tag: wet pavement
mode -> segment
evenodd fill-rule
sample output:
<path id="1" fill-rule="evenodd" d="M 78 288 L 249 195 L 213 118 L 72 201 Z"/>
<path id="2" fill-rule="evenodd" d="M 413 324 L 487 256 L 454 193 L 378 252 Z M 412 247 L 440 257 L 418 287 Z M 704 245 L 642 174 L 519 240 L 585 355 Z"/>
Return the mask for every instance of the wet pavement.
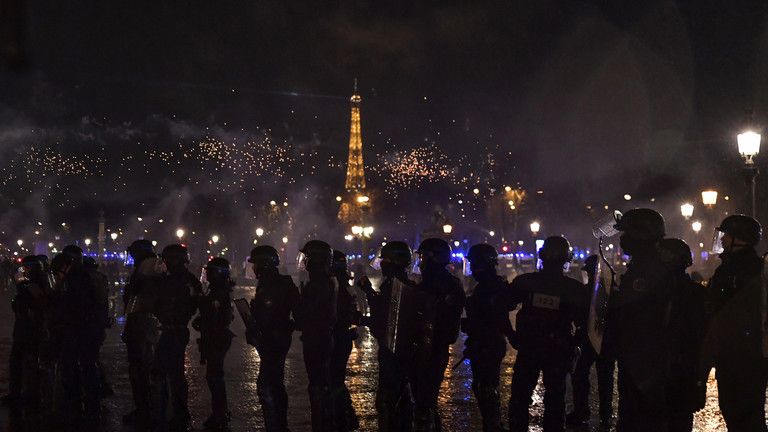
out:
<path id="1" fill-rule="evenodd" d="M 259 359 L 255 349 L 245 343 L 243 323 L 237 318 L 231 329 L 237 334 L 226 360 L 226 380 L 232 417 L 231 430 L 236 431 L 264 431 L 262 416 L 256 392 L 256 379 L 259 368 Z M 349 361 L 347 382 L 361 423 L 361 431 L 376 431 L 375 396 L 377 381 L 376 344 L 367 332 L 363 330 Z M 480 415 L 471 390 L 471 376 L 469 365 L 465 362 L 454 371 L 448 369 L 442 388 L 439 407 L 445 432 L 480 431 Z M 104 399 L 104 431 L 129 431 L 133 429 L 120 425 L 120 417 L 132 409 L 126 359 L 125 348 L 119 337 L 122 326 L 118 325 L 109 331 L 102 353 L 102 362 L 115 391 L 115 395 Z M 298 336 L 296 333 L 286 365 L 286 378 L 289 397 L 289 427 L 294 432 L 309 431 L 309 403 L 306 388 L 307 383 Z M 187 373 L 190 386 L 190 408 L 196 429 L 202 429 L 202 423 L 210 413 L 210 398 L 205 382 L 205 366 L 200 365 L 196 344 L 190 343 L 187 352 Z M 7 358 L 10 350 L 12 321 L 8 291 L 0 294 L 0 392 L 5 393 L 8 382 Z M 696 415 L 695 431 L 724 431 L 725 427 L 717 407 L 717 394 L 714 382 L 710 376 L 707 407 Z M 515 354 L 510 347 L 502 367 L 502 402 L 507 401 Z M 543 412 L 543 389 L 541 385 L 536 390 L 533 400 L 531 431 L 539 431 Z M 16 431 L 9 419 L 7 410 L 0 408 L 0 431 Z M 461 357 L 462 344 L 462 339 L 452 347 L 451 366 Z M 253 297 L 253 289 L 242 288 L 233 297 Z M 596 430 L 597 422 L 593 418 L 591 430 Z M 193 330 L 191 340 L 197 337 Z M 596 402 L 596 393 L 591 399 Z M 506 413 L 506 402 L 502 410 Z"/>

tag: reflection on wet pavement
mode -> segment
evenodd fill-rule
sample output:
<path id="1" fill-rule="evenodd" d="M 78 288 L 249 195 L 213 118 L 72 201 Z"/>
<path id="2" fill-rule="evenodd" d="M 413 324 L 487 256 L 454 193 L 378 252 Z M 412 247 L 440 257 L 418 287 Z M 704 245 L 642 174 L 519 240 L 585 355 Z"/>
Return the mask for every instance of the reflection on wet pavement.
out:
<path id="1" fill-rule="evenodd" d="M 259 359 L 254 349 L 246 344 L 242 322 L 236 320 L 231 328 L 238 336 L 234 340 L 226 362 L 226 376 L 233 431 L 263 431 L 263 420 L 256 392 L 256 379 L 259 367 Z M 362 431 L 376 431 L 375 397 L 377 381 L 376 344 L 366 330 L 362 330 L 353 350 L 349 363 L 347 381 L 355 407 L 360 417 Z M 440 398 L 440 411 L 445 432 L 481 430 L 479 412 L 471 390 L 471 374 L 468 362 L 464 362 L 455 370 L 447 370 Z M 102 362 L 117 394 L 103 400 L 105 408 L 105 431 L 128 431 L 132 429 L 120 425 L 120 416 L 132 409 L 125 357 L 125 348 L 119 338 L 120 326 L 110 329 L 102 354 Z M 286 372 L 289 401 L 289 426 L 293 432 L 309 431 L 309 405 L 306 387 L 306 376 L 302 359 L 300 342 L 297 334 L 288 357 Z M 196 428 L 202 430 L 202 422 L 210 412 L 210 398 L 205 382 L 205 369 L 200 364 L 196 344 L 190 343 L 187 352 L 188 380 L 190 384 L 190 408 Z M 12 323 L 8 293 L 0 293 L 0 392 L 6 392 L 8 380 L 7 359 L 9 354 Z M 709 381 L 707 407 L 696 415 L 694 431 L 725 431 L 717 405 L 717 390 L 712 376 Z M 508 399 L 515 352 L 510 349 L 502 367 L 502 386 L 501 390 L 504 413 Z M 539 431 L 543 412 L 543 389 L 541 385 L 536 390 L 533 399 L 531 431 Z M 461 358 L 463 339 L 451 348 L 451 366 Z M 0 430 L 15 431 L 10 427 L 7 410 L 0 410 Z M 252 297 L 254 291 L 245 289 L 236 296 Z M 593 401 L 596 401 L 596 389 L 593 384 Z M 598 425 L 593 417 L 592 429 Z M 593 413 L 598 410 L 593 403 Z"/>

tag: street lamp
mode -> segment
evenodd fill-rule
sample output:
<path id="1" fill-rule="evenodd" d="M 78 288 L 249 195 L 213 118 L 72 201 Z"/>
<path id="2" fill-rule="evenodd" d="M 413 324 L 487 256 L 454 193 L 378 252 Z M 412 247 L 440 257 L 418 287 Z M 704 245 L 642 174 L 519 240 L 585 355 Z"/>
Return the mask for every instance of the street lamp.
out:
<path id="1" fill-rule="evenodd" d="M 718 196 L 718 192 L 714 190 L 706 190 L 701 192 L 702 199 L 702 203 L 706 206 L 710 208 L 716 204 Z"/>
<path id="2" fill-rule="evenodd" d="M 530 229 L 534 237 L 539 233 L 541 226 L 539 222 L 535 221 L 530 224 Z"/>
<path id="3" fill-rule="evenodd" d="M 264 229 L 262 228 L 257 228 L 255 232 L 257 236 L 258 237 L 262 237 L 264 234 Z"/>
<path id="4" fill-rule="evenodd" d="M 282 242 L 283 244 L 287 244 L 288 242 L 288 237 L 284 236 L 283 238 L 282 236 Z"/>
<path id="5" fill-rule="evenodd" d="M 685 203 L 680 206 L 681 214 L 687 221 L 690 217 L 692 217 L 694 210 L 694 206 L 689 203 Z"/>
<path id="6" fill-rule="evenodd" d="M 211 240 L 214 244 L 218 243 L 219 239 L 220 239 L 219 236 L 214 234 L 213 236 L 212 234 Z"/>
<path id="7" fill-rule="evenodd" d="M 754 163 L 754 157 L 760 152 L 761 135 L 752 131 L 748 131 L 737 135 L 737 139 L 739 152 L 743 158 L 745 163 L 744 170 L 745 177 L 750 187 L 752 216 L 756 219 L 756 195 L 755 191 L 756 185 L 756 179 L 759 173 L 758 169 Z"/>
<path id="8" fill-rule="evenodd" d="M 23 244 L 24 243 L 22 239 L 18 239 L 16 243 L 20 248 Z"/>
<path id="9" fill-rule="evenodd" d="M 698 221 L 694 221 L 691 225 L 692 228 L 695 233 L 697 234 L 701 231 L 702 227 L 702 223 Z"/>
<path id="10" fill-rule="evenodd" d="M 444 224 L 442 227 L 443 233 L 447 235 L 451 234 L 453 229 L 453 226 L 450 224 Z"/>
<path id="11" fill-rule="evenodd" d="M 363 227 L 355 225 L 351 227 L 351 231 L 353 235 L 358 236 L 363 233 Z"/>
<path id="12" fill-rule="evenodd" d="M 372 234 L 374 230 L 375 229 L 371 226 L 368 226 L 363 228 L 363 236 L 366 237 L 370 237 Z"/>
<path id="13" fill-rule="evenodd" d="M 179 229 L 176 230 L 176 235 L 178 238 L 180 242 L 183 237 L 184 237 L 185 233 L 184 229 L 179 228 Z"/>
<path id="14" fill-rule="evenodd" d="M 118 237 L 118 233 L 116 232 L 112 232 L 110 235 L 111 239 L 115 242 Z"/>

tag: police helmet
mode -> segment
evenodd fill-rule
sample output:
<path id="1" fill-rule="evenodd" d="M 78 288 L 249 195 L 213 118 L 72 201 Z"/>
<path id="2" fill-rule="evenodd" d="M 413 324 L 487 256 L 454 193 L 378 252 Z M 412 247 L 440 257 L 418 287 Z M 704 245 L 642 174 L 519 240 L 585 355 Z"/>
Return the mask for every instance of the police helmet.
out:
<path id="1" fill-rule="evenodd" d="M 625 232 L 638 239 L 648 241 L 660 241 L 665 235 L 665 222 L 663 216 L 658 212 L 654 210 L 646 208 L 639 208 L 629 210 L 620 217 L 614 227 L 619 231 Z"/>
<path id="2" fill-rule="evenodd" d="M 207 272 L 211 275 L 215 277 L 225 278 L 229 278 L 231 273 L 231 267 L 229 261 L 223 258 L 219 257 L 213 257 L 207 264 L 205 268 Z"/>
<path id="3" fill-rule="evenodd" d="M 738 214 L 726 217 L 716 229 L 717 230 L 745 242 L 752 246 L 758 245 L 762 237 L 762 228 L 759 222 L 755 219 L 745 215 Z"/>
<path id="4" fill-rule="evenodd" d="M 92 257 L 88 256 L 84 256 L 83 259 L 83 265 L 85 268 L 92 269 L 98 269 L 99 266 L 96 260 Z"/>
<path id="5" fill-rule="evenodd" d="M 83 249 L 76 245 L 68 245 L 63 248 L 62 253 L 71 257 L 75 263 L 82 263 L 83 255 Z"/>
<path id="6" fill-rule="evenodd" d="M 543 262 L 552 262 L 563 263 L 570 262 L 573 258 L 573 253 L 569 242 L 564 236 L 552 236 L 545 239 L 543 245 L 538 252 L 539 258 Z"/>
<path id="7" fill-rule="evenodd" d="M 154 245 L 149 240 L 143 239 L 138 239 L 131 243 L 131 244 L 127 249 L 127 251 L 134 259 L 149 256 L 155 255 Z"/>
<path id="8" fill-rule="evenodd" d="M 422 260 L 431 260 L 444 267 L 450 263 L 452 251 L 450 245 L 445 240 L 438 238 L 428 238 L 421 242 L 417 250 L 417 252 L 420 256 Z"/>
<path id="9" fill-rule="evenodd" d="M 306 259 L 306 266 L 309 271 L 311 266 L 315 269 L 325 268 L 330 270 L 333 265 L 333 250 L 329 244 L 320 240 L 311 240 L 302 247 L 300 251 Z"/>
<path id="10" fill-rule="evenodd" d="M 477 244 L 470 247 L 466 257 L 468 261 L 477 265 L 477 264 L 485 266 L 496 266 L 498 263 L 498 252 L 493 246 L 484 243 L 482 244 Z"/>
<path id="11" fill-rule="evenodd" d="M 187 247 L 180 244 L 171 244 L 164 248 L 161 254 L 162 258 L 167 262 L 169 260 L 180 260 L 186 264 L 190 262 L 190 258 L 189 253 Z"/>
<path id="12" fill-rule="evenodd" d="M 664 238 L 658 245 L 659 256 L 662 262 L 676 269 L 684 269 L 691 266 L 693 264 L 692 255 L 692 251 L 686 242 L 677 238 Z"/>
<path id="13" fill-rule="evenodd" d="M 22 258 L 21 265 L 29 269 L 36 268 L 43 271 L 45 264 L 41 259 L 39 255 L 29 255 Z"/>
<path id="14" fill-rule="evenodd" d="M 347 271 L 347 257 L 345 253 L 337 250 L 333 250 L 333 267 L 334 271 Z"/>
<path id="15" fill-rule="evenodd" d="M 379 256 L 382 261 L 387 261 L 399 266 L 406 267 L 411 264 L 413 252 L 406 242 L 399 241 L 389 241 L 381 248 Z"/>
<path id="16" fill-rule="evenodd" d="M 63 271 L 64 267 L 70 266 L 74 264 L 75 260 L 71 255 L 66 254 L 62 252 L 58 254 L 52 259 L 51 263 L 51 267 L 52 271 L 57 272 Z"/>
<path id="17" fill-rule="evenodd" d="M 254 247 L 251 251 L 247 262 L 261 265 L 267 267 L 277 268 L 280 263 L 279 253 L 274 247 L 267 245 L 262 245 Z"/>

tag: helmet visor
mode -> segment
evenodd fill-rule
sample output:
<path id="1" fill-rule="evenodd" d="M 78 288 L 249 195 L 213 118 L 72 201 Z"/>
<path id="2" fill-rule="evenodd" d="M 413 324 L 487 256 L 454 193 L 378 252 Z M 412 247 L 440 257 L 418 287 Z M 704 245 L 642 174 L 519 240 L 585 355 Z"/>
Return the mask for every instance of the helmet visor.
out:
<path id="1" fill-rule="evenodd" d="M 415 275 L 420 275 L 421 273 L 420 265 L 421 261 L 421 255 L 418 253 L 414 253 L 412 261 L 413 265 L 412 263 L 411 273 Z"/>
<path id="2" fill-rule="evenodd" d="M 463 258 L 462 259 L 462 269 L 463 275 L 468 277 L 472 275 L 471 266 L 471 264 L 469 260 L 465 257 Z"/>
<path id="3" fill-rule="evenodd" d="M 620 211 L 616 210 L 607 214 L 596 221 L 593 225 L 592 232 L 594 237 L 598 239 L 603 238 L 610 238 L 620 233 L 615 227 L 623 215 Z"/>
<path id="4" fill-rule="evenodd" d="M 722 242 L 725 233 L 716 229 L 714 232 L 711 250 L 709 251 L 713 254 L 721 254 L 724 252 L 723 241 Z"/>
<path id="5" fill-rule="evenodd" d="M 306 270 L 307 260 L 307 256 L 303 252 L 299 252 L 299 253 L 296 260 L 298 270 Z"/>

